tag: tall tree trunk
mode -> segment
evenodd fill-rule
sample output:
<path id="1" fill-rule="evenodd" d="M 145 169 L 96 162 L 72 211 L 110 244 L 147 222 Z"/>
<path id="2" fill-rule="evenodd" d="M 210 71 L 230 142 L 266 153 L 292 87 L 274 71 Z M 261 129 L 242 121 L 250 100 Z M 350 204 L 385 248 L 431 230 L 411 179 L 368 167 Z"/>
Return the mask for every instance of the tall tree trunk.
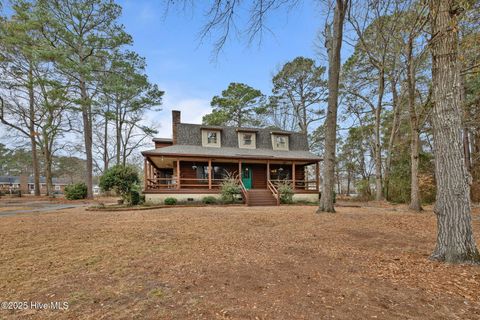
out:
<path id="1" fill-rule="evenodd" d="M 350 192 L 351 176 L 351 172 L 349 169 L 347 172 L 347 183 L 346 196 L 350 196 Z"/>
<path id="2" fill-rule="evenodd" d="M 396 89 L 397 82 L 393 74 L 390 79 L 392 91 L 393 116 L 392 127 L 389 138 L 385 167 L 384 182 L 385 196 L 388 201 L 389 199 L 389 194 L 390 174 L 392 158 L 393 151 L 400 123 L 400 117 L 401 105 L 399 102 L 397 88 Z"/>
<path id="3" fill-rule="evenodd" d="M 410 147 L 411 147 L 411 197 L 409 207 L 411 210 L 418 211 L 422 211 L 421 202 L 420 190 L 419 185 L 419 159 L 420 152 L 419 137 L 418 132 L 415 128 L 412 132 Z"/>
<path id="4" fill-rule="evenodd" d="M 462 128 L 460 82 L 460 71 L 458 57 L 458 1 L 452 0 L 429 0 L 430 20 L 433 37 L 430 41 L 432 56 L 432 79 L 434 107 L 432 117 L 434 138 L 435 160 L 435 170 L 437 186 L 436 202 L 434 210 L 437 217 L 437 240 L 435 249 L 431 256 L 432 259 L 452 263 L 480 263 L 480 257 L 472 231 L 472 221 L 471 216 L 469 175 L 465 166 L 462 139 Z"/>
<path id="5" fill-rule="evenodd" d="M 30 64 L 28 73 L 29 81 L 28 91 L 29 93 L 29 134 L 31 146 L 32 154 L 32 167 L 34 178 L 34 196 L 41 196 L 40 183 L 40 168 L 37 151 L 36 133 L 35 126 L 35 108 L 34 93 L 33 74 L 33 70 Z"/>
<path id="6" fill-rule="evenodd" d="M 359 156 L 360 157 L 359 162 L 359 170 L 361 174 L 362 178 L 366 183 L 365 195 L 367 195 L 369 200 L 372 194 L 370 186 L 370 176 L 371 175 L 367 174 L 365 156 L 365 152 L 366 152 L 362 145 L 360 145 L 359 148 L 360 149 Z"/>
<path id="7" fill-rule="evenodd" d="M 121 132 L 122 128 L 121 111 L 121 107 L 120 103 L 116 102 L 116 107 L 115 105 L 116 111 L 116 139 L 116 164 L 120 166 L 121 158 L 121 139 L 122 137 Z"/>
<path id="8" fill-rule="evenodd" d="M 469 132 L 468 128 L 464 127 L 463 132 L 463 143 L 465 158 L 465 164 L 468 171 L 471 172 L 472 167 L 471 162 L 470 142 L 469 136 Z"/>
<path id="9" fill-rule="evenodd" d="M 92 119 L 91 102 L 87 92 L 85 80 L 81 79 L 80 82 L 80 87 L 82 103 L 82 114 L 84 134 L 84 138 L 86 158 L 86 173 L 87 195 L 87 199 L 93 199 L 93 161 L 92 146 L 93 142 L 92 129 Z"/>
<path id="10" fill-rule="evenodd" d="M 463 135 L 463 143 L 465 159 L 465 164 L 467 169 L 471 174 L 471 154 L 470 150 L 469 133 L 468 127 L 464 124 Z M 460 87 L 461 101 L 464 102 L 465 100 L 465 75 L 461 74 L 460 77 Z M 463 112 L 464 116 L 463 123 L 464 123 L 469 120 L 468 117 L 466 110 Z"/>
<path id="11" fill-rule="evenodd" d="M 240 110 L 237 110 L 237 127 L 242 127 L 243 123 L 242 118 L 243 120 L 243 116 L 241 108 Z"/>
<path id="12" fill-rule="evenodd" d="M 376 108 L 375 113 L 375 147 L 374 151 L 375 173 L 375 183 L 376 187 L 375 200 L 383 200 L 382 166 L 382 162 L 381 137 L 380 133 L 381 125 L 381 119 L 384 90 L 385 88 L 385 71 L 383 66 L 380 71 L 379 78 L 379 86 L 378 99 Z"/>
<path id="13" fill-rule="evenodd" d="M 302 98 L 301 99 L 300 106 L 301 104 L 302 115 L 300 123 L 300 130 L 302 134 L 308 135 L 308 127 L 307 122 L 308 124 L 307 113 L 307 108 L 305 105 L 303 88 L 302 86 L 301 96 Z"/>
<path id="14" fill-rule="evenodd" d="M 53 191 L 52 170 L 52 157 L 50 143 L 49 139 L 47 135 L 44 135 L 44 145 L 45 167 L 45 177 L 46 181 L 45 181 L 47 192 L 47 196 L 53 196 Z"/>
<path id="15" fill-rule="evenodd" d="M 341 189 L 341 182 L 339 169 L 337 167 L 336 173 L 337 189 L 337 194 L 341 194 L 342 190 Z"/>
<path id="16" fill-rule="evenodd" d="M 317 213 L 322 212 L 335 212 L 333 202 L 334 198 L 333 192 L 335 180 L 335 164 L 337 116 L 341 54 L 341 47 L 343 39 L 343 31 L 345 14 L 348 6 L 348 0 L 337 0 L 335 6 L 333 24 L 333 35 L 328 25 L 326 29 L 326 45 L 328 53 L 329 66 L 328 75 L 328 91 L 329 89 L 327 115 L 325 125 L 325 152 L 324 161 L 325 161 L 323 173 L 321 198 Z"/>
<path id="17" fill-rule="evenodd" d="M 103 153 L 104 151 L 103 158 L 104 166 L 103 171 L 104 173 L 108 170 L 109 166 L 108 146 L 108 136 L 109 138 L 108 131 L 108 118 L 109 106 L 106 113 L 105 112 L 105 117 L 104 121 L 105 121 L 104 125 L 103 150 L 104 148 Z"/>
<path id="18" fill-rule="evenodd" d="M 411 135 L 410 137 L 411 159 L 411 197 L 409 207 L 411 210 L 422 211 L 419 184 L 419 166 L 420 144 L 419 133 L 420 135 L 419 121 L 416 106 L 416 101 L 415 97 L 416 93 L 416 88 L 415 69 L 413 55 L 413 38 L 410 36 L 407 46 L 407 77 L 408 99 L 410 122 L 410 131 Z"/>
<path id="19" fill-rule="evenodd" d="M 480 132 L 473 131 L 470 138 L 471 164 L 472 185 L 471 196 L 471 200 L 474 202 L 480 202 L 480 143 Z"/>

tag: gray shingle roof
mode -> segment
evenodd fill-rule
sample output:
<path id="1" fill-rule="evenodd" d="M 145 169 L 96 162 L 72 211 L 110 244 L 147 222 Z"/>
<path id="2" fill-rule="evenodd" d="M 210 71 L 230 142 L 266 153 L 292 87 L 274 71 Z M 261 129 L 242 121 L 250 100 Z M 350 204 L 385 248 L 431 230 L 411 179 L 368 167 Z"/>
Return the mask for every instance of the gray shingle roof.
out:
<path id="1" fill-rule="evenodd" d="M 0 183 L 3 184 L 19 184 L 20 182 L 20 177 L 18 176 L 0 176 Z"/>
<path id="2" fill-rule="evenodd" d="M 182 123 L 177 124 L 177 145 L 185 145 L 202 146 L 202 137 L 201 132 L 202 128 L 217 129 L 221 130 L 221 141 L 222 147 L 233 148 L 238 148 L 238 129 L 248 129 L 256 131 L 256 151 L 263 149 L 268 149 L 272 150 L 271 132 L 289 134 L 289 147 L 291 151 L 308 151 L 308 144 L 306 135 L 296 132 L 284 131 L 276 129 L 264 128 L 242 128 L 222 126 L 210 126 Z"/>
<path id="3" fill-rule="evenodd" d="M 10 184 L 8 183 L 15 184 L 20 184 L 20 176 L 0 176 L 0 183 L 5 184 Z M 55 184 L 60 185 L 66 185 L 68 184 L 67 180 L 63 179 L 56 178 L 52 178 L 52 182 L 55 186 Z M 32 184 L 34 183 L 34 179 L 31 175 L 28 179 L 28 184 Z M 44 177 L 40 177 L 40 183 L 46 183 L 46 178 Z"/>
<path id="4" fill-rule="evenodd" d="M 283 151 L 261 148 L 253 149 L 249 149 L 226 147 L 217 148 L 211 147 L 205 147 L 193 145 L 173 145 L 171 146 L 155 149 L 142 152 L 143 155 L 162 155 L 166 156 L 170 155 L 191 156 L 212 156 L 220 158 L 244 158 L 267 159 L 296 159 L 316 161 L 320 161 L 322 158 L 308 151 L 302 150 Z"/>

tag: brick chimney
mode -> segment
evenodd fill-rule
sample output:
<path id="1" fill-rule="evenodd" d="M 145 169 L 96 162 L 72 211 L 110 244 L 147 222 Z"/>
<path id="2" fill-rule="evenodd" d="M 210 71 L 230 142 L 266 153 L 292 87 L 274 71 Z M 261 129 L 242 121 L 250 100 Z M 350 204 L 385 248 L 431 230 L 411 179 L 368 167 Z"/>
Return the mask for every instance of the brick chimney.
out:
<path id="1" fill-rule="evenodd" d="M 177 110 L 172 110 L 172 135 L 173 145 L 177 144 L 177 125 L 181 123 L 181 112 Z"/>

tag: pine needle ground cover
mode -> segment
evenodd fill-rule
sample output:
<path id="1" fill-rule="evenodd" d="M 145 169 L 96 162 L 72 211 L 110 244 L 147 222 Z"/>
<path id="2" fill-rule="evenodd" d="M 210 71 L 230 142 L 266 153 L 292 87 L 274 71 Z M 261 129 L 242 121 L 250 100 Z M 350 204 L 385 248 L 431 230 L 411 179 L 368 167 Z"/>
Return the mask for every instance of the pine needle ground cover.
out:
<path id="1" fill-rule="evenodd" d="M 57 212 L 0 217 L 0 301 L 68 301 L 68 310 L 28 310 L 16 311 L 0 310 L 0 319 L 330 319 L 480 319 L 480 266 L 442 264 L 427 260 L 435 244 L 435 217 L 430 207 L 422 214 L 409 212 L 405 207 L 370 203 L 360 207 L 338 207 L 336 214 L 316 215 L 313 206 L 172 208 L 124 212 L 98 212 L 77 208 Z M 480 237 L 480 213 L 477 207 L 472 218 L 477 241 Z"/>

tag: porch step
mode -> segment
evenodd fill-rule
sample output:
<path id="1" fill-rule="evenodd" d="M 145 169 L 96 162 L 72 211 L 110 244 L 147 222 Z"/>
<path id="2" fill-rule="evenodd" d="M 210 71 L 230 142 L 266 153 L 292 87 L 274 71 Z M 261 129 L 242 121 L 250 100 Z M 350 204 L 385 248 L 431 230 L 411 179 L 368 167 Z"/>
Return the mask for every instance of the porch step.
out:
<path id="1" fill-rule="evenodd" d="M 251 189 L 247 191 L 248 193 L 248 200 L 249 198 L 247 205 L 250 206 L 276 206 L 277 204 L 275 197 L 273 195 L 270 190 L 266 189 Z"/>

